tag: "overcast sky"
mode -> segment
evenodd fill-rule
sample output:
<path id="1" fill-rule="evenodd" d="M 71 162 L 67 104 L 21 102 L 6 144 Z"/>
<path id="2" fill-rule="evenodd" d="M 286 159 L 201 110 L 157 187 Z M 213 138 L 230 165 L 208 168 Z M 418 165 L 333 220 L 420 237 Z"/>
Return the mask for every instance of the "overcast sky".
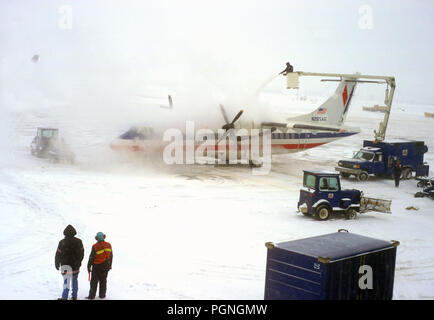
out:
<path id="1" fill-rule="evenodd" d="M 434 104 L 434 0 L 320 1 L 223 1 L 186 0 L 178 1 L 108 1 L 76 0 L 72 1 L 38 0 L 26 0 L 14 1 L 0 0 L 0 72 L 3 90 L 10 81 L 16 90 L 27 79 L 38 79 L 40 89 L 53 88 L 53 95 L 74 95 L 74 88 L 92 87 L 95 95 L 105 91 L 128 90 L 140 92 L 151 86 L 197 85 L 204 82 L 216 87 L 234 88 L 256 83 L 282 70 L 286 61 L 291 61 L 296 70 L 320 72 L 362 73 L 395 76 L 397 84 L 396 99 L 402 101 Z M 30 59 L 35 53 L 40 55 L 39 68 L 46 70 L 36 75 L 29 69 Z"/>

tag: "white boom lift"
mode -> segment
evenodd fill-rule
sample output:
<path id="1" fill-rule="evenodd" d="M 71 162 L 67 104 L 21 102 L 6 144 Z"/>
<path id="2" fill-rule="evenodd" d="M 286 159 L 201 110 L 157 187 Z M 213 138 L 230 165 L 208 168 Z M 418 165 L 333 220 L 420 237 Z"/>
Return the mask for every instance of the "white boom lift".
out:
<path id="1" fill-rule="evenodd" d="M 375 141 L 384 141 L 389 118 L 394 93 L 396 85 L 395 82 L 395 78 L 391 76 L 363 75 L 358 73 L 354 74 L 325 73 L 308 72 L 297 71 L 286 74 L 287 80 L 287 89 L 299 89 L 299 76 L 311 76 L 328 77 L 341 78 L 339 79 L 322 79 L 322 81 L 342 81 L 362 83 L 376 83 L 380 84 L 384 83 L 388 85 L 385 92 L 385 100 L 384 102 L 387 108 L 385 112 L 384 118 L 382 122 L 380 123 L 378 132 L 374 130 Z"/>

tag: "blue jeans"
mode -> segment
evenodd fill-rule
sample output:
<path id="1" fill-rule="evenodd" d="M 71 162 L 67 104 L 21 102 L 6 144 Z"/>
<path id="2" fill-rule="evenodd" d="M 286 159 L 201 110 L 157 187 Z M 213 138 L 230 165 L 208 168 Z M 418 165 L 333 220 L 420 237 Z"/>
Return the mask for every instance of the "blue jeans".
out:
<path id="1" fill-rule="evenodd" d="M 64 289 L 62 293 L 62 299 L 68 300 L 69 289 L 70 291 L 69 286 L 68 280 L 70 277 L 70 282 L 72 282 L 72 296 L 73 298 L 77 298 L 78 288 L 78 273 L 71 275 L 63 275 L 64 279 Z"/>

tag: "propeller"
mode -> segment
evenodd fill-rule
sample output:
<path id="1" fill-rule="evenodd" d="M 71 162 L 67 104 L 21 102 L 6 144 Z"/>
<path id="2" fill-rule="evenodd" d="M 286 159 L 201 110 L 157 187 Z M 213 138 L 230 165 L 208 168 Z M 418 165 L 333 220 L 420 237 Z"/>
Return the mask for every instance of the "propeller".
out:
<path id="1" fill-rule="evenodd" d="M 243 113 L 243 109 L 242 111 L 241 109 L 231 122 L 229 122 L 227 115 L 223 106 L 223 105 L 220 104 L 220 108 L 224 119 L 226 123 L 222 128 L 223 129 L 227 131 L 227 130 L 234 129 L 234 123 L 240 118 Z"/>
<path id="2" fill-rule="evenodd" d="M 226 138 L 227 134 L 227 133 L 230 129 L 234 129 L 234 123 L 240 118 L 243 113 L 243 109 L 242 111 L 241 109 L 231 122 L 229 122 L 226 112 L 222 104 L 220 104 L 220 108 L 224 119 L 226 123 L 226 124 L 222 126 L 222 130 L 223 129 L 226 131 L 223 136 L 222 136 L 218 142 L 218 143 L 222 140 Z"/>

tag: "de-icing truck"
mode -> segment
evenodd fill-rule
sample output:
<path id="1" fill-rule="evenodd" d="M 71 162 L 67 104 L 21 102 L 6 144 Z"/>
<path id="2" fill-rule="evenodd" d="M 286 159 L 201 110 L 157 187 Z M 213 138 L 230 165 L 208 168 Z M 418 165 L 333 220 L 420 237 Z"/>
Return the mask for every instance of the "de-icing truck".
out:
<path id="1" fill-rule="evenodd" d="M 339 172 L 342 177 L 348 177 L 353 174 L 359 181 L 367 181 L 371 173 L 377 176 L 391 176 L 393 173 L 394 162 L 397 158 L 402 165 L 402 179 L 410 179 L 415 171 L 415 176 L 428 176 L 429 167 L 424 161 L 424 154 L 429 150 L 423 141 L 400 140 L 394 141 L 376 141 L 364 140 L 363 144 L 363 148 L 356 152 L 352 159 L 340 160 L 335 170 Z"/>

